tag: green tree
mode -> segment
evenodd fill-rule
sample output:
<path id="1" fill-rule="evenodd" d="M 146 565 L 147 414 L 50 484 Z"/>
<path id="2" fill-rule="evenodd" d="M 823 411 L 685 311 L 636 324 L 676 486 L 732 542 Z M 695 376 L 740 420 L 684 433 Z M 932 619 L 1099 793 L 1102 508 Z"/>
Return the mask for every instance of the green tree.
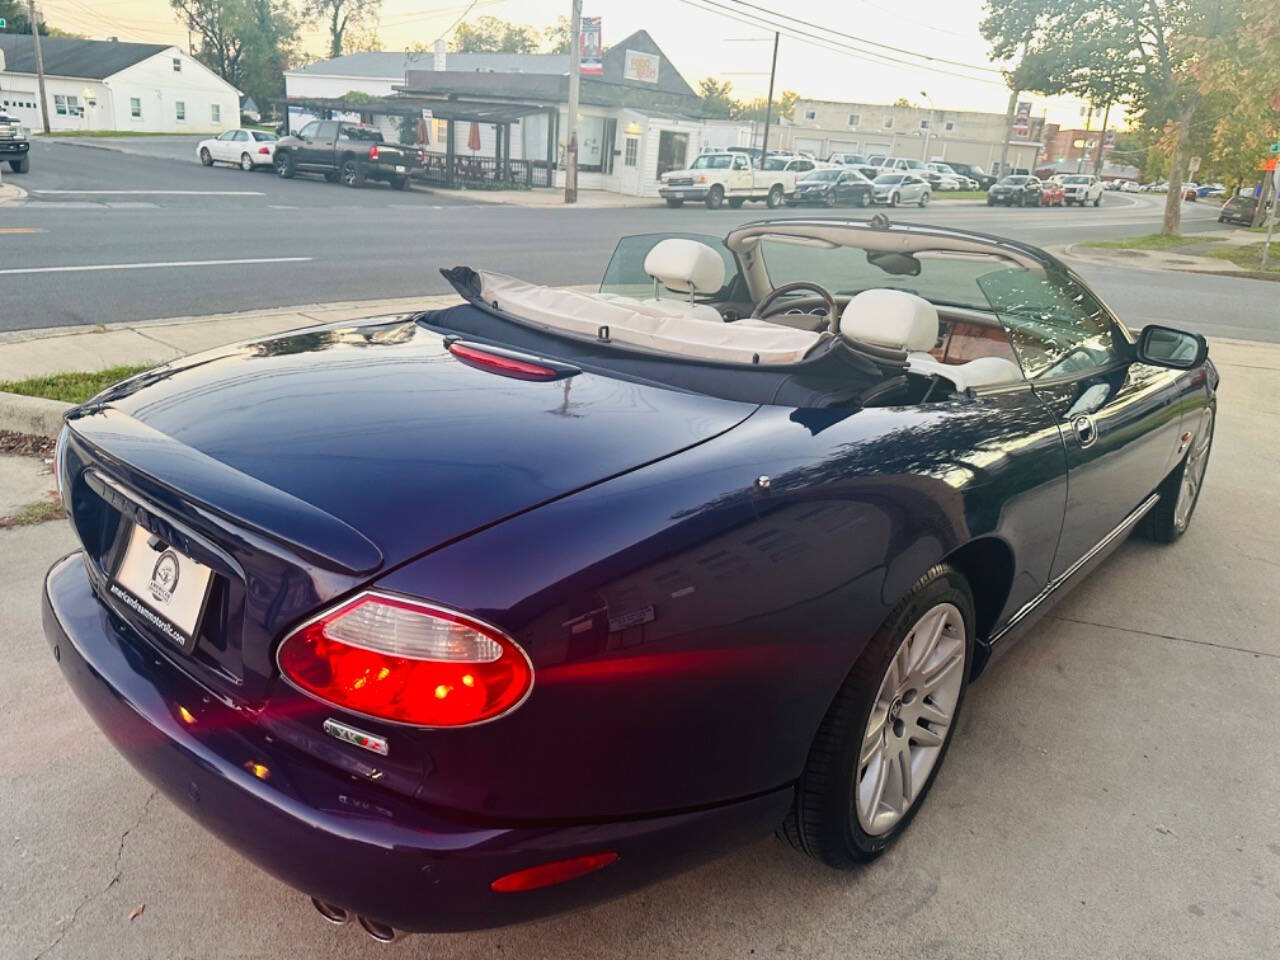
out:
<path id="1" fill-rule="evenodd" d="M 198 39 L 194 56 L 223 78 L 250 96 L 265 110 L 271 100 L 284 94 L 283 71 L 297 59 L 299 23 L 288 0 L 169 0 L 180 20 Z"/>
<path id="2" fill-rule="evenodd" d="M 511 23 L 492 16 L 481 16 L 473 22 L 460 24 L 454 32 L 454 50 L 458 52 L 486 52 L 533 53 L 539 50 L 539 35 L 536 29 L 527 25 Z"/>
<path id="3" fill-rule="evenodd" d="M 703 112 L 705 116 L 728 118 L 732 116 L 735 109 L 738 105 L 732 94 L 732 85 L 730 81 L 719 82 L 713 77 L 705 77 L 699 84 L 699 95 L 701 99 Z"/>
<path id="4" fill-rule="evenodd" d="M 546 44 L 546 52 L 558 54 L 571 54 L 573 43 L 571 22 L 568 17 L 561 14 L 552 25 L 543 31 Z"/>
<path id="5" fill-rule="evenodd" d="M 194 56 L 225 80 L 240 88 L 242 80 L 241 60 L 244 52 L 246 29 L 246 3 L 242 0 L 169 0 L 180 21 L 199 39 Z"/>
<path id="6" fill-rule="evenodd" d="M 1015 89 L 1031 89 L 1033 84 L 1060 91 L 1075 91 L 1093 102 L 1110 102 L 1110 96 L 1128 104 L 1146 126 L 1158 126 L 1167 131 L 1161 142 L 1170 155 L 1169 188 L 1162 229 L 1165 234 L 1177 234 L 1180 227 L 1180 187 L 1190 154 L 1193 121 L 1203 99 L 1195 75 L 1195 45 L 1223 31 L 1222 0 L 987 0 L 986 15 L 980 27 L 996 59 L 1009 61 L 1021 50 L 1023 63 L 1011 73 Z"/>
<path id="7" fill-rule="evenodd" d="M 757 98 L 750 101 L 736 103 L 732 113 L 733 119 L 764 121 L 767 110 L 767 98 Z M 786 90 L 774 99 L 771 116 L 774 123 L 780 118 L 793 119 L 796 104 L 800 96 L 794 91 Z"/>
<path id="8" fill-rule="evenodd" d="M 340 57 L 347 48 L 343 45 L 349 29 L 354 33 L 366 31 L 371 21 L 376 22 L 382 0 L 304 0 L 303 12 L 309 20 L 318 21 L 329 34 L 329 57 Z"/>

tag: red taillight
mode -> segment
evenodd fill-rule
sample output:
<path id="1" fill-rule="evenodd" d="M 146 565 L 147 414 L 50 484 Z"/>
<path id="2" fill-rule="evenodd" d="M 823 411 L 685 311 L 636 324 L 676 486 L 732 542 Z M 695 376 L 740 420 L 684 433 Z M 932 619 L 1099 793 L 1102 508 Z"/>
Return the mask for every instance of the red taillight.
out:
<path id="1" fill-rule="evenodd" d="M 379 150 L 379 146 L 375 144 L 369 148 L 368 159 L 372 161 L 377 161 L 380 155 Z"/>
<path id="2" fill-rule="evenodd" d="M 426 166 L 426 153 L 425 149 L 419 149 L 419 160 L 421 165 Z"/>
<path id="3" fill-rule="evenodd" d="M 258 154 L 263 155 L 269 155 L 270 150 L 267 146 L 263 146 L 258 149 Z"/>
<path id="4" fill-rule="evenodd" d="M 498 353 L 479 349 L 454 341 L 448 348 L 452 355 L 466 363 L 519 379 L 538 380 L 554 380 L 559 374 L 555 369 L 524 361 Z"/>
<path id="5" fill-rule="evenodd" d="M 463 726 L 493 719 L 521 704 L 533 685 L 533 669 L 523 650 L 501 631 L 461 614 L 411 600 L 369 593 L 347 602 L 297 630 L 282 643 L 276 656 L 283 675 L 303 690 L 331 704 L 356 713 L 401 723 L 433 727 Z"/>
<path id="6" fill-rule="evenodd" d="M 504 875 L 491 883 L 491 890 L 500 893 L 513 893 L 533 890 L 567 881 L 607 867 L 619 859 L 617 852 L 607 851 L 544 864 Z"/>

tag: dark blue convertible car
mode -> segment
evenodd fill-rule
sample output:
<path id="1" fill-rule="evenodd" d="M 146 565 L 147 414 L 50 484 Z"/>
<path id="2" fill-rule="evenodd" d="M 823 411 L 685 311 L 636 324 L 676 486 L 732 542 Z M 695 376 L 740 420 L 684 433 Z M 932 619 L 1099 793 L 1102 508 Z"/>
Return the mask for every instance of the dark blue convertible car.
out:
<path id="1" fill-rule="evenodd" d="M 515 922 L 615 895 L 771 830 L 832 868 L 874 859 L 908 826 L 940 769 L 971 678 L 1133 530 L 1173 542 L 1189 527 L 1211 449 L 1218 377 L 1201 336 L 1150 325 L 1135 338 L 1070 269 L 1042 251 L 1007 239 L 875 220 L 786 220 L 745 224 L 724 237 L 638 236 L 620 242 L 599 292 L 557 289 L 462 266 L 445 272 L 464 300 L 448 310 L 304 330 L 195 355 L 128 379 L 69 414 L 56 454 L 61 494 L 83 548 L 52 566 L 44 591 L 44 630 L 68 683 L 117 748 L 176 804 L 249 859 L 308 894 L 330 921 L 357 919 L 380 940 L 402 931 L 461 930 Z"/>

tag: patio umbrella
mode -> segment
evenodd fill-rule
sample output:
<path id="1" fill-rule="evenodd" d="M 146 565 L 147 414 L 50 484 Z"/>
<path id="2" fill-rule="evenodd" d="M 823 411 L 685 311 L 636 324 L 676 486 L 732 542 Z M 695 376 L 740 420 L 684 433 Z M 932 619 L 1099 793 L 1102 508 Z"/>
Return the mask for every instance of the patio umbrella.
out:
<path id="1" fill-rule="evenodd" d="M 471 121 L 468 142 L 468 147 L 473 153 L 479 150 L 481 146 L 481 141 L 479 125 L 476 121 Z"/>
<path id="2" fill-rule="evenodd" d="M 416 129 L 416 142 L 421 145 L 430 145 L 429 130 L 426 120 L 420 117 L 417 122 Z"/>

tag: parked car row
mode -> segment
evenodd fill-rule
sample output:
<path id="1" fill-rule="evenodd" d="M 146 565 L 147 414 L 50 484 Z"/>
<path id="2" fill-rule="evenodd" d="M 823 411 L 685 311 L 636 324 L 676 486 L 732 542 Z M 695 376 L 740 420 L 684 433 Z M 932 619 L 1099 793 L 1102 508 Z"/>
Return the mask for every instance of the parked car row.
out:
<path id="1" fill-rule="evenodd" d="M 1051 177 L 1044 181 L 1034 175 L 1011 175 L 1000 179 L 987 191 L 987 205 L 1024 206 L 1048 206 L 1091 205 L 1096 207 L 1100 205 L 1103 187 L 1099 180 L 1091 175 L 1077 174 Z"/>
<path id="2" fill-rule="evenodd" d="M 300 173 L 319 173 L 327 180 L 357 187 L 369 180 L 388 182 L 393 189 L 404 189 L 411 177 L 425 168 L 426 158 L 423 148 L 386 142 L 378 128 L 353 122 L 332 120 L 313 120 L 302 127 L 297 134 L 280 137 L 273 133 L 247 128 L 237 128 L 198 143 L 195 154 L 205 167 L 220 163 L 234 164 L 249 173 L 262 166 L 272 169 L 282 178 L 291 178 Z"/>

